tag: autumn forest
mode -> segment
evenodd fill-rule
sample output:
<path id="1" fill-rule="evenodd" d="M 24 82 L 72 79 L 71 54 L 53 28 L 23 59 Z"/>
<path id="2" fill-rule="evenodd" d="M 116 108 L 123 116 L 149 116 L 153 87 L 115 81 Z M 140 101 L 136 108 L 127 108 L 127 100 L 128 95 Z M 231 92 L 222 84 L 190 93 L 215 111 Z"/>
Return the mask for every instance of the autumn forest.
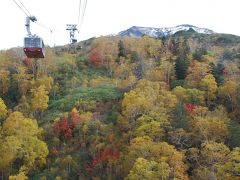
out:
<path id="1" fill-rule="evenodd" d="M 190 31 L 177 33 L 172 36 L 158 39 L 145 36 L 138 38 L 123 36 L 104 36 L 83 41 L 70 48 L 66 46 L 46 48 L 46 59 L 36 59 L 26 58 L 21 48 L 14 48 L 0 51 L 0 180 L 130 180 L 188 180 L 203 180 L 214 179 L 231 180 L 240 179 L 240 37 L 226 34 L 201 34 Z"/>

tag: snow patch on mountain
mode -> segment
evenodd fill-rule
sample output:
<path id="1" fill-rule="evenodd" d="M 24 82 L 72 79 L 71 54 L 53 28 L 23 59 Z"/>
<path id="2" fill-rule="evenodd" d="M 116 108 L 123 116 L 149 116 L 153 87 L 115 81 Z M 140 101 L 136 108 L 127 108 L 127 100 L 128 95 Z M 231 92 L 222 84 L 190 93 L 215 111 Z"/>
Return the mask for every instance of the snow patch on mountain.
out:
<path id="1" fill-rule="evenodd" d="M 124 36 L 140 37 L 144 35 L 147 35 L 151 37 L 161 37 L 165 36 L 172 35 L 180 31 L 187 31 L 191 29 L 199 33 L 206 34 L 211 34 L 215 32 L 211 30 L 206 28 L 200 28 L 192 25 L 186 24 L 182 24 L 184 25 L 180 25 L 173 27 L 165 27 L 161 28 L 147 27 L 140 27 L 134 26 L 124 31 L 119 32 L 119 35 Z"/>

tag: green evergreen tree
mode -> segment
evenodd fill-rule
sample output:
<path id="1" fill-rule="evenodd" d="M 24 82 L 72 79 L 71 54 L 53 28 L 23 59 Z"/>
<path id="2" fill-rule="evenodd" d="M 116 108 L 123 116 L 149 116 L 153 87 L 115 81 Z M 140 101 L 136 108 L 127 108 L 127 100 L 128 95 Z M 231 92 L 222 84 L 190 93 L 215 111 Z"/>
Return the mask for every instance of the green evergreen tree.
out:
<path id="1" fill-rule="evenodd" d="M 178 56 L 176 60 L 175 68 L 176 74 L 176 76 L 178 80 L 182 79 L 186 79 L 185 78 L 187 75 L 187 73 L 189 65 L 189 60 L 187 58 L 183 58 L 179 56 Z"/>
<path id="2" fill-rule="evenodd" d="M 172 51 L 170 52 L 174 55 L 177 55 L 178 51 L 177 53 L 177 47 L 176 40 L 172 37 L 170 36 L 169 40 L 168 41 L 167 47 L 169 51 Z"/>
<path id="3" fill-rule="evenodd" d="M 134 75 L 139 79 L 143 78 L 145 69 L 145 65 L 144 60 L 139 54 L 138 52 L 134 51 L 131 54 L 131 62 L 136 64 L 136 65 L 133 70 Z"/>
<path id="4" fill-rule="evenodd" d="M 124 43 L 121 39 L 118 44 L 119 51 L 118 56 L 119 57 L 126 57 L 126 50 L 124 44 Z"/>
<path id="5" fill-rule="evenodd" d="M 212 73 L 214 77 L 215 78 L 218 85 L 220 85 L 224 83 L 224 77 L 222 73 L 222 72 L 224 69 L 224 64 L 220 62 L 217 64 L 217 67 L 216 65 L 212 63 L 210 64 L 212 71 Z"/>
<path id="6" fill-rule="evenodd" d="M 207 54 L 207 50 L 204 48 L 199 48 L 201 49 L 196 49 L 194 53 L 193 54 L 193 59 L 200 61 L 202 60 L 202 56 Z"/>
<path id="7" fill-rule="evenodd" d="M 228 139 L 228 143 L 231 148 L 238 147 L 240 146 L 240 125 L 236 120 L 232 119 L 230 119 L 229 134 Z"/>

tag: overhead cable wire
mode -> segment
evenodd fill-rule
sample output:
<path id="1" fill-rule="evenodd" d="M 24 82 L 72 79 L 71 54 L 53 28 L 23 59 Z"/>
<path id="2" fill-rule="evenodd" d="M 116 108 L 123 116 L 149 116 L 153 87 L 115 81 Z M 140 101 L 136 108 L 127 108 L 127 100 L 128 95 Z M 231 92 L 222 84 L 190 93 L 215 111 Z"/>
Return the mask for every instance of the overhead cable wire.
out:
<path id="1" fill-rule="evenodd" d="M 81 20 L 80 28 L 82 25 L 85 14 L 87 5 L 87 0 L 85 0 L 83 12 Z"/>
<path id="2" fill-rule="evenodd" d="M 41 23 L 37 21 L 33 22 L 35 23 L 41 27 L 46 29 L 50 31 L 52 33 L 54 30 L 47 26 L 42 23 Z"/>
<path id="3" fill-rule="evenodd" d="M 31 14 L 27 8 L 26 9 L 26 5 L 25 7 L 24 5 L 21 1 L 22 0 L 18 0 L 18 2 L 21 2 L 20 3 L 24 9 L 28 12 L 29 16 L 31 16 Z"/>
<path id="4" fill-rule="evenodd" d="M 79 0 L 79 4 L 78 15 L 78 19 L 77 23 L 78 25 L 80 21 L 81 11 L 81 7 L 82 3 L 81 2 L 83 1 Z"/>
<path id="5" fill-rule="evenodd" d="M 18 1 L 21 5 L 21 6 L 15 1 L 17 0 L 13 0 L 18 7 L 23 11 L 26 16 L 31 16 L 31 13 L 30 12 L 26 7 L 21 1 L 22 0 L 18 0 Z M 53 30 L 47 26 L 42 23 L 36 21 L 32 21 L 43 28 L 50 30 L 52 33 Z"/>
<path id="6" fill-rule="evenodd" d="M 85 15 L 87 4 L 87 0 L 85 0 L 83 11 L 83 12 L 81 20 L 81 25 L 83 22 L 83 20 Z"/>
<path id="7" fill-rule="evenodd" d="M 79 4 L 79 16 L 81 15 L 81 17 L 79 17 L 78 21 L 78 25 L 80 29 L 81 28 L 85 14 L 86 9 L 87 5 L 87 0 L 83 0 L 83 4 L 81 7 Z M 81 0 L 80 1 L 81 3 Z"/>
<path id="8" fill-rule="evenodd" d="M 14 2 L 20 9 L 26 16 L 29 16 L 25 10 L 15 1 L 17 0 L 13 0 Z"/>

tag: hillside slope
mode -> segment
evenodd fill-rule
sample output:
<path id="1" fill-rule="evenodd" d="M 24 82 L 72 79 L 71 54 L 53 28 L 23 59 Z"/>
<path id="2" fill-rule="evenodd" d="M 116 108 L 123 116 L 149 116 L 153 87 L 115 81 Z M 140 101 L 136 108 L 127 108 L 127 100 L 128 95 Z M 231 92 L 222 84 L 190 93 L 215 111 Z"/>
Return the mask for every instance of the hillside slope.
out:
<path id="1" fill-rule="evenodd" d="M 109 36 L 91 39 L 78 43 L 83 47 L 69 50 L 67 46 L 46 49 L 46 58 L 42 60 L 37 60 L 25 58 L 21 49 L 15 48 L 0 52 L 0 174 L 1 179 L 15 178 L 22 179 L 85 179 L 154 179 L 237 179 L 240 173 L 238 168 L 240 156 L 240 124 L 240 37 L 226 34 L 204 34 L 183 30 L 164 38 L 117 36 Z"/>

